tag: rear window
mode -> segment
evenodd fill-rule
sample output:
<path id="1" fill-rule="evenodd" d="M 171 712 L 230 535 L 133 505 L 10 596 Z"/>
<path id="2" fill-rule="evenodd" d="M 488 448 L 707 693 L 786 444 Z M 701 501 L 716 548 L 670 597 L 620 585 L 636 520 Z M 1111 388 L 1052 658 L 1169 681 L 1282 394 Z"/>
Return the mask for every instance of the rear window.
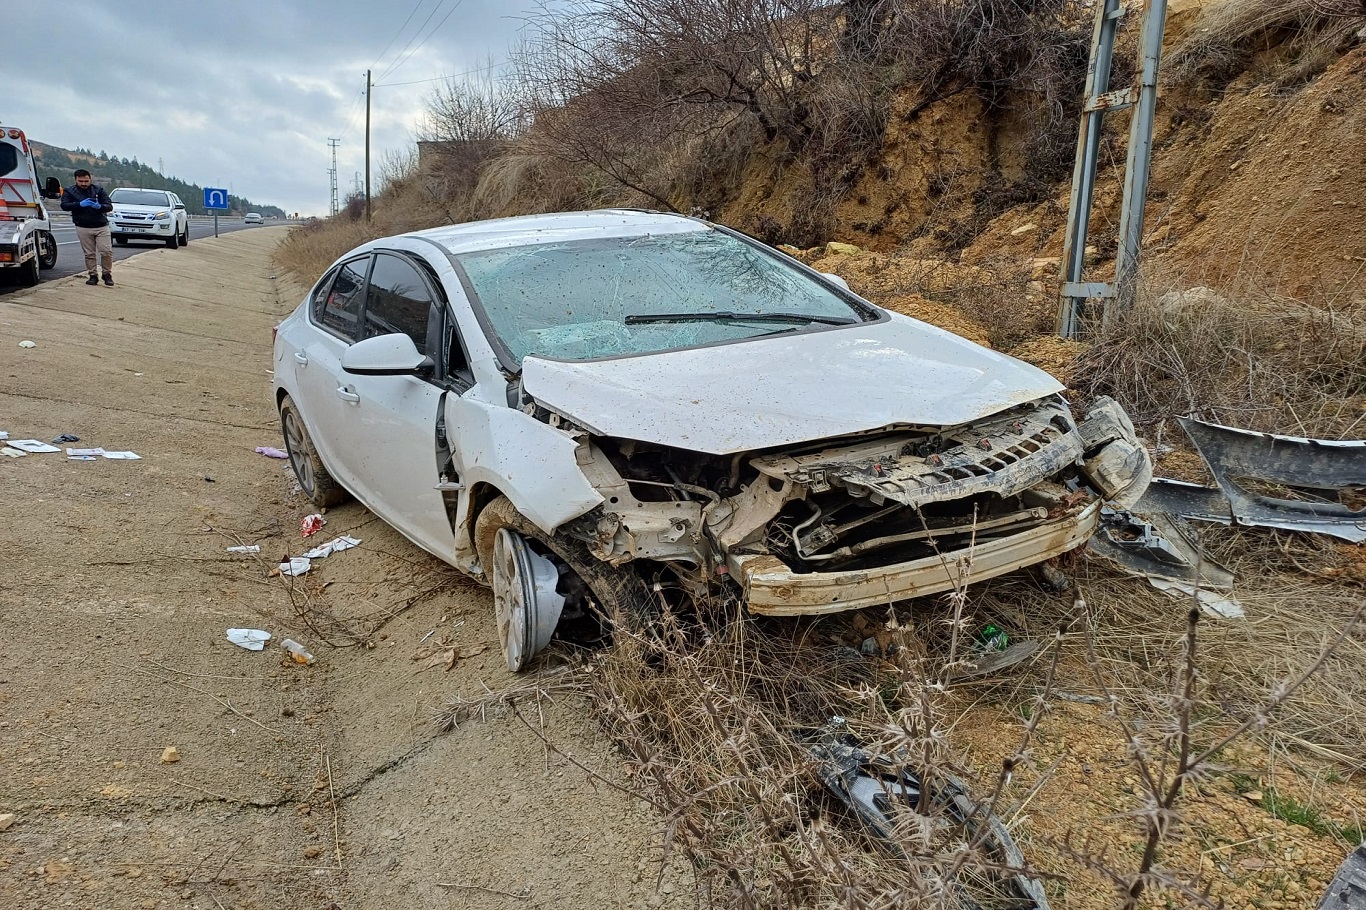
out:
<path id="1" fill-rule="evenodd" d="M 18 169 L 21 158 L 19 151 L 16 147 L 7 143 L 0 143 L 0 176 L 6 176 Z"/>
<path id="2" fill-rule="evenodd" d="M 116 189 L 110 196 L 111 202 L 128 205 L 157 206 L 169 206 L 170 202 L 167 192 L 135 189 Z"/>

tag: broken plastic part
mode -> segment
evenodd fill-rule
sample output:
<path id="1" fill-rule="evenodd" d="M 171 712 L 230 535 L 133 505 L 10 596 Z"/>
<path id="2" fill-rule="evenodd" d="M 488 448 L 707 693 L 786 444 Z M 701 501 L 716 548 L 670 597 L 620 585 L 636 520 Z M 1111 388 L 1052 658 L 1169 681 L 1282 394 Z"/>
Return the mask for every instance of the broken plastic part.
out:
<path id="1" fill-rule="evenodd" d="M 856 739 L 844 729 L 842 719 L 833 717 L 826 728 L 807 737 L 807 748 L 817 762 L 815 773 L 823 785 L 853 813 L 855 817 L 895 855 L 905 855 L 897 844 L 894 817 L 902 812 L 917 812 L 921 806 L 921 779 L 891 757 L 876 755 L 862 748 Z M 982 810 L 969 796 L 965 785 L 952 775 L 935 773 L 928 803 L 942 824 L 952 823 L 964 826 L 967 837 L 981 847 L 1000 868 L 1015 899 L 1009 906 L 1023 910 L 1047 910 L 1049 905 L 1039 882 L 1025 873 L 1025 857 L 999 818 Z M 968 906 L 976 905 L 967 893 Z"/>
<path id="2" fill-rule="evenodd" d="M 1321 900 L 1316 906 L 1316 910 L 1366 910 L 1366 844 L 1358 846 L 1341 864 Z"/>
<path id="3" fill-rule="evenodd" d="M 1207 423 L 1186 416 L 1179 421 L 1211 471 L 1228 502 L 1228 513 L 1237 524 L 1330 534 L 1357 544 L 1366 541 L 1366 509 L 1353 510 L 1341 502 L 1343 494 L 1357 493 L 1366 488 L 1366 441 L 1332 441 L 1254 432 Z M 1257 486 L 1281 487 L 1287 496 L 1272 496 L 1249 489 L 1250 481 L 1258 481 Z"/>

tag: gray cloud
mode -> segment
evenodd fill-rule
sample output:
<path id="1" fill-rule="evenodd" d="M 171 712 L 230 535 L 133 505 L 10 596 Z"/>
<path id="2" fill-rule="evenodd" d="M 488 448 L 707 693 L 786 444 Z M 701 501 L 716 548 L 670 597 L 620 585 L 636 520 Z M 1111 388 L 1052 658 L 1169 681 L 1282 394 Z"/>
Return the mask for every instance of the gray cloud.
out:
<path id="1" fill-rule="evenodd" d="M 134 3 L 104 3 L 91 0 L 49 0 L 11 5 L 6 11 L 4 123 L 22 128 L 34 140 L 68 148 L 83 147 L 153 164 L 163 160 L 164 173 L 205 185 L 224 185 L 251 200 L 305 213 L 326 214 L 328 200 L 329 137 L 343 139 L 337 150 L 339 186 L 344 195 L 364 165 L 364 70 L 373 65 L 377 84 L 372 97 L 372 175 L 377 179 L 379 162 L 410 147 L 433 78 L 502 62 L 535 0 L 397 0 L 388 4 L 371 0 L 140 0 Z"/>

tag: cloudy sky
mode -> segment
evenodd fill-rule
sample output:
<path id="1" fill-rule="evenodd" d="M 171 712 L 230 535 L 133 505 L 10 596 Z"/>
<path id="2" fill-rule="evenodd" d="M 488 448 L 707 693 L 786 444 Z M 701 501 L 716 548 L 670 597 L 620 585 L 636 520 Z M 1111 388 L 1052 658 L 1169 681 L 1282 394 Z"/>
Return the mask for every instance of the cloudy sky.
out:
<path id="1" fill-rule="evenodd" d="M 503 75 L 508 51 L 539 5 L 533 0 L 139 0 L 133 2 L 44 0 L 3 4 L 5 47 L 0 59 L 0 122 L 24 129 L 30 139 L 70 149 L 80 147 L 138 160 L 188 182 L 225 187 L 253 201 L 307 214 L 327 215 L 329 201 L 330 138 L 337 138 L 338 193 L 344 198 L 364 166 L 365 70 L 373 69 L 371 161 L 374 185 L 383 156 L 411 149 L 425 100 L 442 76 L 470 72 Z"/>

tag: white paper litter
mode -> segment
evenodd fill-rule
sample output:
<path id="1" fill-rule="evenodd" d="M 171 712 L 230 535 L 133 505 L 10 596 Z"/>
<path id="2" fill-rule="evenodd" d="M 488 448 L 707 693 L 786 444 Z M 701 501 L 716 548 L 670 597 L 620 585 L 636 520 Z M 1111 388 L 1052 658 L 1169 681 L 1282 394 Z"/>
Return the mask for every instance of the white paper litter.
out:
<path id="1" fill-rule="evenodd" d="M 60 448 L 35 439 L 25 439 L 21 440 L 10 440 L 10 446 L 30 453 L 44 453 L 61 452 Z"/>
<path id="2" fill-rule="evenodd" d="M 0 440 L 8 440 L 9 436 L 7 431 L 0 430 Z"/>
<path id="3" fill-rule="evenodd" d="M 358 546 L 361 542 L 360 540 L 349 536 L 343 535 L 327 543 L 314 548 L 304 553 L 304 558 L 313 559 L 324 558 L 334 553 Z"/>
<path id="4" fill-rule="evenodd" d="M 260 651 L 264 649 L 264 644 L 272 637 L 270 633 L 264 630 L 241 628 L 228 628 L 226 632 L 228 640 L 232 643 L 247 650 Z"/>
<path id="5" fill-rule="evenodd" d="M 1245 618 L 1245 611 L 1240 602 L 1235 599 L 1219 593 L 1202 588 L 1196 588 L 1188 583 L 1149 576 L 1149 580 L 1153 587 L 1174 597 L 1195 597 L 1203 612 L 1215 618 L 1236 619 Z"/>
<path id="6" fill-rule="evenodd" d="M 14 458 L 25 457 L 28 453 L 22 451 L 9 446 L 0 447 L 0 454 Z"/>
<path id="7" fill-rule="evenodd" d="M 66 454 L 70 457 L 94 457 L 104 455 L 105 451 L 102 447 L 84 448 L 75 448 L 67 447 Z"/>
<path id="8" fill-rule="evenodd" d="M 260 553 L 261 549 L 260 545 L 241 545 L 239 546 L 231 546 L 226 548 L 226 552 L 237 554 L 256 554 Z"/>
<path id="9" fill-rule="evenodd" d="M 287 562 L 282 562 L 279 567 L 281 575 L 288 576 L 297 576 L 306 573 L 310 568 L 310 559 L 306 557 L 293 557 Z"/>
<path id="10" fill-rule="evenodd" d="M 104 458 L 114 460 L 140 460 L 141 456 L 131 451 L 105 451 L 101 453 Z"/>

